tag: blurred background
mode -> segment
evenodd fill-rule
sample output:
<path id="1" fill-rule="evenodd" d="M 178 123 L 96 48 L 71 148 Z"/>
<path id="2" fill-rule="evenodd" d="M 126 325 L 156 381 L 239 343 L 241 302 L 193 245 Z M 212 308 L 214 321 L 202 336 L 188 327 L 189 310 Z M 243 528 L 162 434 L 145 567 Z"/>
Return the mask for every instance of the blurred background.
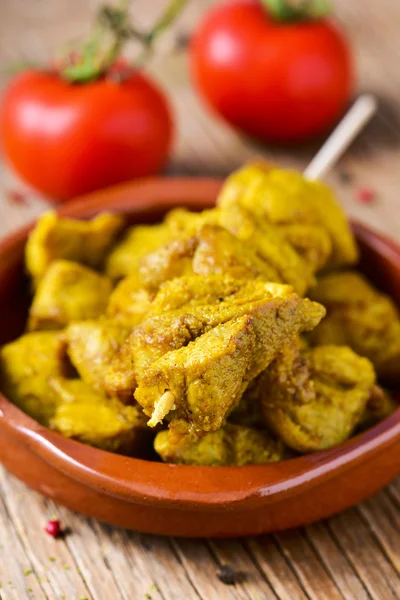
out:
<path id="1" fill-rule="evenodd" d="M 400 74 L 397 63 L 400 56 L 398 29 L 400 21 L 400 2 L 396 0 L 382 0 L 378 3 L 355 0 L 333 0 L 333 17 L 345 31 L 350 42 L 357 70 L 357 91 L 373 91 L 381 101 L 378 115 L 328 180 L 335 185 L 340 185 L 340 196 L 350 213 L 358 215 L 375 226 L 374 208 L 370 206 L 361 206 L 354 196 L 354 186 L 343 185 L 348 174 L 355 185 L 365 185 L 379 190 L 381 214 L 385 217 L 385 227 L 388 234 L 396 235 L 400 221 L 396 190 L 400 181 L 398 166 L 400 158 L 399 144 Z M 205 174 L 223 176 L 251 157 L 262 155 L 287 165 L 304 168 L 321 141 L 304 144 L 290 149 L 256 143 L 237 133 L 213 114 L 196 93 L 189 78 L 187 45 L 193 31 L 209 8 L 218 3 L 211 0 L 191 0 L 172 27 L 157 42 L 155 53 L 146 68 L 167 93 L 174 110 L 176 123 L 175 140 L 167 171 L 172 174 Z M 86 33 L 100 2 L 92 0 L 2 0 L 0 11 L 0 64 L 2 89 L 10 76 L 10 67 L 16 64 L 31 63 L 46 64 L 67 42 L 79 39 Z M 29 205 L 8 207 L 4 212 L 0 228 L 0 233 L 16 227 L 42 209 L 40 194 L 29 191 Z M 136 24 L 148 29 L 166 5 L 166 0 L 136 0 L 131 4 Z M 15 187 L 15 179 L 2 162 L 0 181 L 5 197 L 9 189 Z M 129 48 L 128 55 L 135 55 L 135 46 Z"/>

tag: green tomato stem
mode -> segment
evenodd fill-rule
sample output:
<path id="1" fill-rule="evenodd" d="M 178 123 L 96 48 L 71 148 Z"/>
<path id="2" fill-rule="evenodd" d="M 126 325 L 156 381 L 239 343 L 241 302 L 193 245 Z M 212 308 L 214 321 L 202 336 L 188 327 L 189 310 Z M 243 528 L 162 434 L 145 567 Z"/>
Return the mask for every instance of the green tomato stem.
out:
<path id="1" fill-rule="evenodd" d="M 262 4 L 270 15 L 272 15 L 274 19 L 281 22 L 296 21 L 307 19 L 318 19 L 327 15 L 331 10 L 329 0 L 260 0 Z"/>
<path id="2" fill-rule="evenodd" d="M 141 66 L 153 50 L 155 40 L 167 29 L 171 26 L 186 4 L 188 0 L 171 0 L 167 7 L 149 32 L 141 32 L 132 25 L 128 16 L 129 0 L 121 0 L 119 7 L 115 7 L 106 5 L 101 8 L 98 14 L 94 30 L 82 50 L 76 63 L 64 67 L 61 73 L 69 82 L 83 83 L 95 80 L 104 75 L 116 61 L 127 42 L 133 39 L 138 40 L 142 45 L 142 49 L 135 66 Z"/>

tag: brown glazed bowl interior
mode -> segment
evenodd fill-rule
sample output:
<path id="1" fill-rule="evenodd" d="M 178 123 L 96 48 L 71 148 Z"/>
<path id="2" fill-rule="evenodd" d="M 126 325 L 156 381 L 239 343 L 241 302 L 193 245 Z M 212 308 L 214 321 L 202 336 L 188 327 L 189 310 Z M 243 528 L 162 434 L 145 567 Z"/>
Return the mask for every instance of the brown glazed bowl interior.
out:
<path id="1" fill-rule="evenodd" d="M 0 460 L 8 470 L 33 488 L 74 510 L 110 523 L 150 533 L 199 537 L 225 537 L 264 533 L 301 525 L 333 514 L 358 502 L 375 492 L 400 473 L 398 457 L 400 449 L 400 409 L 378 425 L 332 449 L 274 464 L 239 467 L 200 467 L 171 465 L 111 454 L 62 437 L 41 426 L 14 406 L 4 397 L 0 396 Z M 105 210 L 126 214 L 131 223 L 156 221 L 170 208 L 178 206 L 200 209 L 212 206 L 221 184 L 216 180 L 191 178 L 167 179 L 159 178 L 126 184 L 91 194 L 61 208 L 58 212 L 64 216 L 85 219 Z M 23 251 L 29 227 L 12 235 L 0 243 L 0 344 L 21 334 L 24 328 L 29 298 L 27 281 L 23 267 Z M 354 229 L 362 251 L 361 269 L 381 288 L 388 292 L 400 305 L 400 247 L 364 226 L 354 224 Z"/>

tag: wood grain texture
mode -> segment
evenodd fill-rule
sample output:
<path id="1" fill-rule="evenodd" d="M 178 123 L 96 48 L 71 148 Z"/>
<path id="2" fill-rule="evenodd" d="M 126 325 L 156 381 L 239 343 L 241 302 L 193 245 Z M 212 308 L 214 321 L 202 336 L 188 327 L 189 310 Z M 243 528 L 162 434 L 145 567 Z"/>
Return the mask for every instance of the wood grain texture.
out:
<path id="1" fill-rule="evenodd" d="M 152 537 L 112 528 L 77 515 L 30 491 L 0 468 L 0 599 L 133 600 L 144 598 L 156 600 L 277 600 L 394 600 L 400 597 L 400 479 L 368 501 L 325 522 L 312 525 L 303 530 L 244 540 L 195 541 Z M 378 3 L 349 0 L 336 0 L 334 4 L 338 18 L 346 26 L 356 57 L 360 89 L 373 91 L 380 99 L 380 113 L 329 177 L 348 213 L 400 240 L 400 126 L 400 98 L 399 42 L 400 3 L 396 0 L 382 0 Z M 251 156 L 262 155 L 301 169 L 306 165 L 316 147 L 315 143 L 292 151 L 262 148 L 238 136 L 208 112 L 189 85 L 186 53 L 176 45 L 177 34 L 188 33 L 211 3 L 205 0 L 193 0 L 171 32 L 161 41 L 150 69 L 172 96 L 177 122 L 177 140 L 169 168 L 170 173 L 225 175 Z M 1 0 L 0 53 L 1 86 L 6 82 L 3 66 L 14 61 L 45 61 L 59 43 L 83 33 L 98 2 L 75 0 Z M 26 190 L 27 204 L 22 206 L 10 201 L 10 190 L 26 188 L 2 165 L 0 169 L 0 236 L 5 234 L 37 216 L 47 204 L 31 190 Z M 148 25 L 164 4 L 164 0 L 135 0 L 134 5 L 141 22 Z M 63 539 L 55 541 L 43 532 L 46 521 L 55 513 L 72 532 Z M 229 564 L 244 575 L 242 583 L 227 587 L 215 575 L 222 564 Z M 356 200 L 355 190 L 358 185 L 372 186 L 378 193 L 377 202 L 367 207 Z M 351 175 L 351 183 L 344 183 L 341 176 L 344 171 Z"/>

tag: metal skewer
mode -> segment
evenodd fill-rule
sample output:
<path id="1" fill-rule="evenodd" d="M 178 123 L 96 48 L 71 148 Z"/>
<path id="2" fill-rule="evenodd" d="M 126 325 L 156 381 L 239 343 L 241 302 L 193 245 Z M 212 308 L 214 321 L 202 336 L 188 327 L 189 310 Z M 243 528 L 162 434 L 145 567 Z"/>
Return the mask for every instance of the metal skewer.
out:
<path id="1" fill-rule="evenodd" d="M 356 101 L 343 118 L 304 171 L 304 176 L 311 180 L 320 179 L 324 177 L 336 163 L 364 127 L 370 120 L 377 110 L 377 102 L 375 97 L 370 94 L 362 94 Z"/>

